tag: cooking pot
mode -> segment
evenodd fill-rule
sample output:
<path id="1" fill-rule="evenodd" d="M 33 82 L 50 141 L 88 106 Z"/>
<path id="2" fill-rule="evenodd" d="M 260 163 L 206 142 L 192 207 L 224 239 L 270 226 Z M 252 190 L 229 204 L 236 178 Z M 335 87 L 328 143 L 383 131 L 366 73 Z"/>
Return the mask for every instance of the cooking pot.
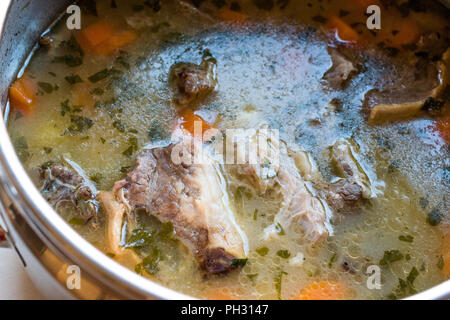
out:
<path id="1" fill-rule="evenodd" d="M 30 179 L 19 161 L 10 140 L 5 123 L 8 113 L 7 96 L 9 87 L 27 60 L 37 40 L 48 27 L 73 1 L 67 0 L 2 0 L 0 6 L 0 101 L 2 113 L 0 127 L 0 223 L 6 232 L 10 244 L 19 256 L 26 270 L 37 289 L 47 298 L 60 299 L 183 299 L 190 298 L 144 278 L 127 269 L 106 256 L 85 240 L 76 232 L 48 205 Z M 410 299 L 450 299 L 450 281 L 448 281 L 409 298 Z"/>

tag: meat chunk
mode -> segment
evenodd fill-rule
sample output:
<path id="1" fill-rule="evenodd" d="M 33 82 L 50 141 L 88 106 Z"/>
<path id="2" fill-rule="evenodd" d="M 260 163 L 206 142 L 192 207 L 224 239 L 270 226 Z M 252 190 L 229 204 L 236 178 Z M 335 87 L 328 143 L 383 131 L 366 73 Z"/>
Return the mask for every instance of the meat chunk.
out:
<path id="1" fill-rule="evenodd" d="M 191 63 L 180 62 L 172 66 L 169 77 L 169 81 L 176 92 L 174 97 L 174 101 L 181 106 L 185 106 L 197 100 L 202 99 L 209 94 L 214 91 L 217 85 L 216 64 L 216 60 L 210 56 L 208 56 L 203 58 L 202 64 L 198 65 Z"/>
<path id="2" fill-rule="evenodd" d="M 343 88 L 346 83 L 352 76 L 354 74 L 358 71 L 354 64 L 342 54 L 335 49 L 330 47 L 329 52 L 332 63 L 332 67 L 326 72 L 323 78 L 327 81 L 330 86 L 334 88 L 339 89 Z"/>
<path id="3" fill-rule="evenodd" d="M 448 49 L 443 55 L 441 60 L 435 63 L 430 62 L 424 59 L 419 60 L 416 66 L 416 72 L 409 78 L 404 79 L 380 90 L 375 88 L 366 93 L 363 105 L 363 108 L 369 112 L 369 121 L 373 123 L 402 119 L 414 116 L 425 110 L 426 112 L 427 102 L 431 99 L 438 99 L 444 91 L 448 84 L 450 59 L 450 50 Z M 408 83 L 406 89 L 403 83 Z"/>
<path id="4" fill-rule="evenodd" d="M 262 196 L 281 199 L 280 209 L 275 216 L 273 224 L 266 228 L 264 235 L 267 240 L 285 232 L 300 231 L 306 240 L 314 244 L 327 237 L 332 231 L 329 221 L 333 213 L 337 213 L 345 209 L 354 209 L 362 200 L 374 197 L 371 187 L 370 179 L 358 163 L 351 143 L 344 140 L 338 140 L 331 148 L 331 159 L 341 179 L 334 184 L 324 180 L 317 168 L 306 152 L 288 147 L 276 137 L 269 135 L 267 126 L 263 126 L 258 132 L 248 135 L 244 133 L 233 138 L 237 145 L 248 145 L 249 154 L 243 164 L 235 164 L 227 166 L 228 171 L 234 180 L 233 185 L 243 183 L 251 190 Z M 255 152 L 256 156 L 250 153 Z M 251 161 L 256 158 L 256 162 Z"/>
<path id="5" fill-rule="evenodd" d="M 363 199 L 369 199 L 374 197 L 371 187 L 370 179 L 358 163 L 355 156 L 352 145 L 348 142 L 344 140 L 338 140 L 331 148 L 331 160 L 337 172 L 341 179 L 337 182 L 324 187 L 325 192 L 328 203 L 336 212 L 348 207 L 352 208 Z"/>
<path id="6" fill-rule="evenodd" d="M 124 180 L 116 182 L 113 192 L 115 196 L 107 195 L 102 199 L 109 212 L 109 222 L 110 242 L 117 250 L 120 236 L 118 219 L 124 215 L 139 209 L 144 210 L 164 223 L 172 222 L 176 237 L 189 249 L 199 262 L 202 268 L 210 273 L 220 273 L 225 272 L 235 267 L 234 259 L 244 259 L 248 251 L 246 236 L 237 224 L 227 195 L 225 182 L 220 165 L 204 152 L 201 161 L 194 161 L 193 155 L 201 151 L 197 143 L 193 145 L 189 141 L 175 144 L 162 148 L 157 148 L 145 151 L 138 156 L 136 165 Z M 113 201 L 120 203 L 111 205 Z"/>
<path id="7" fill-rule="evenodd" d="M 95 187 L 85 176 L 80 168 L 73 163 L 74 169 L 69 168 L 61 164 L 55 163 L 56 164 L 43 165 L 39 170 L 42 184 L 41 193 L 45 200 L 57 211 L 64 206 L 69 206 L 76 209 L 80 217 L 86 221 L 97 216 L 98 204 L 95 199 L 97 191 Z"/>
<path id="8" fill-rule="evenodd" d="M 315 243 L 327 237 L 330 229 L 327 220 L 327 214 L 326 209 L 320 199 L 314 196 L 297 168 L 295 159 L 289 155 L 288 148 L 276 137 L 270 137 L 268 129 L 263 127 L 255 134 L 249 137 L 244 135 L 239 139 L 250 139 L 250 145 L 258 144 L 256 162 L 248 160 L 245 164 L 229 165 L 229 172 L 239 180 L 244 182 L 261 195 L 281 199 L 280 209 L 275 216 L 273 224 L 266 228 L 264 235 L 266 239 L 274 238 L 286 232 L 299 232 L 310 242 Z"/>

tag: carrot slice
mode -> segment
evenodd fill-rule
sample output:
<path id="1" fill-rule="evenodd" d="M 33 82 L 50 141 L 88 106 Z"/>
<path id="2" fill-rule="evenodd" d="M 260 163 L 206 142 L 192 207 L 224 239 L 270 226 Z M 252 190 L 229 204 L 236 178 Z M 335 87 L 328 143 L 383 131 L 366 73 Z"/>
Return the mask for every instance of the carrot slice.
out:
<path id="1" fill-rule="evenodd" d="M 130 44 L 137 39 L 137 34 L 131 30 L 127 30 L 116 34 L 111 37 L 97 46 L 94 50 L 97 54 L 107 56 L 114 52 L 115 50 Z"/>
<path id="2" fill-rule="evenodd" d="M 336 282 L 326 282 L 322 281 L 320 282 L 316 282 L 309 285 L 304 288 L 296 298 L 295 300 L 341 300 L 345 299 L 347 295 L 346 291 L 347 291 L 345 287 L 341 284 Z"/>
<path id="3" fill-rule="evenodd" d="M 359 36 L 357 32 L 349 25 L 344 21 L 338 17 L 336 16 L 331 16 L 328 21 L 328 28 L 334 30 L 336 37 L 339 41 L 346 42 L 356 42 L 359 40 Z"/>
<path id="4" fill-rule="evenodd" d="M 9 95 L 10 101 L 12 108 L 19 110 L 22 114 L 28 115 L 32 114 L 35 108 L 34 100 L 35 100 L 36 85 L 31 79 L 24 75 L 19 79 L 16 80 L 11 86 L 9 90 Z"/>
<path id="5" fill-rule="evenodd" d="M 90 52 L 94 50 L 97 46 L 109 39 L 116 34 L 116 30 L 113 27 L 109 22 L 105 20 L 100 21 L 86 27 L 77 34 L 76 38 L 83 50 Z"/>
<path id="6" fill-rule="evenodd" d="M 195 129 L 198 128 L 198 132 L 202 134 L 202 137 L 205 132 L 206 131 L 212 128 L 212 126 L 202 118 L 194 113 L 191 109 L 186 109 L 181 115 L 180 119 L 178 123 L 179 127 L 186 130 L 188 132 L 189 132 L 193 137 L 195 133 L 197 133 Z"/>
<path id="7" fill-rule="evenodd" d="M 231 294 L 230 293 L 228 290 L 229 289 L 222 288 L 220 289 L 209 290 L 206 294 L 206 299 L 211 300 L 239 300 Z"/>
<path id="8" fill-rule="evenodd" d="M 218 15 L 219 19 L 224 20 L 222 21 L 237 22 L 241 23 L 244 22 L 248 17 L 248 15 L 235 11 L 228 9 L 224 8 L 220 10 L 219 9 Z"/>

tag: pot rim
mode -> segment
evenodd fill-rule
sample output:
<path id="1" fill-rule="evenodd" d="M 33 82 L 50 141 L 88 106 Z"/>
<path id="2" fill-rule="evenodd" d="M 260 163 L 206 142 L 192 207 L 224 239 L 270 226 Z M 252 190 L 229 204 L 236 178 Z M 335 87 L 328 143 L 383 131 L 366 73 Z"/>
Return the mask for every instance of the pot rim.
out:
<path id="1" fill-rule="evenodd" d="M 41 195 L 29 177 L 17 156 L 11 141 L 3 114 L 0 114 L 0 121 L 0 148 L 0 180 L 9 191 L 13 202 L 19 209 L 29 226 L 38 234 L 40 239 L 49 247 L 56 251 L 62 256 L 80 266 L 81 270 L 98 281 L 104 286 L 111 289 L 125 298 L 148 298 L 186 300 L 194 298 L 165 287 L 138 275 L 107 256 L 87 241 L 63 220 Z M 408 300 L 419 300 L 446 299 L 450 298 L 450 279 L 440 284 L 405 299 Z M 0 42 L 3 38 L 3 32 L 7 17 L 13 0 L 7 0 L 0 7 Z"/>

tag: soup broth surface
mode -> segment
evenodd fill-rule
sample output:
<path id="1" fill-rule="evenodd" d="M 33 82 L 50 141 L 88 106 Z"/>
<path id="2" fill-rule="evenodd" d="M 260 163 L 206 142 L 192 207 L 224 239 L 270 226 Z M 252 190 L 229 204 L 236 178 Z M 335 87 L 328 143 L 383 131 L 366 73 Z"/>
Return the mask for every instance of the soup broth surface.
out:
<path id="1" fill-rule="evenodd" d="M 249 252 L 245 265 L 224 275 L 206 275 L 187 249 L 176 237 L 164 238 L 164 225 L 144 212 L 136 213 L 137 225 L 160 234 L 155 241 L 161 256 L 157 265 L 150 273 L 140 260 L 152 254 L 152 248 L 128 249 L 122 257 L 110 254 L 106 241 L 105 217 L 101 208 L 94 222 L 82 223 L 73 210 L 63 209 L 58 211 L 78 232 L 96 247 L 123 265 L 165 286 L 194 297 L 212 299 L 297 299 L 304 288 L 319 283 L 338 284 L 346 299 L 377 299 L 400 298 L 425 290 L 448 279 L 446 260 L 450 244 L 448 233 L 449 156 L 448 141 L 435 129 L 439 119 L 448 117 L 448 98 L 443 97 L 445 105 L 438 116 L 428 113 L 405 120 L 370 124 L 362 103 L 367 92 L 393 83 L 408 87 L 417 57 L 408 42 L 399 48 L 379 44 L 400 31 L 405 21 L 413 21 L 419 36 L 433 31 L 449 34 L 448 13 L 438 5 L 430 4 L 423 10 L 411 10 L 406 17 L 394 6 L 382 10 L 382 30 L 368 30 L 365 26 L 367 17 L 354 1 L 200 1 L 188 2 L 169 0 L 152 7 L 141 1 L 112 1 L 98 0 L 94 16 L 92 11 L 82 11 L 82 28 L 105 20 L 117 30 L 132 30 L 137 39 L 106 55 L 84 50 L 81 65 L 72 66 L 58 58 L 68 54 L 67 42 L 76 41 L 78 32 L 66 29 L 66 15 L 46 33 L 20 76 L 28 78 L 35 86 L 34 111 L 28 115 L 11 104 L 8 122 L 9 133 L 24 166 L 40 189 L 38 168 L 48 161 L 77 163 L 99 190 L 109 190 L 133 168 L 137 156 L 142 150 L 166 145 L 180 117 L 180 109 L 173 100 L 173 90 L 167 81 L 171 68 L 177 62 L 200 64 L 205 55 L 211 55 L 217 62 L 218 86 L 214 92 L 191 107 L 197 115 L 219 130 L 234 128 L 257 128 L 263 123 L 279 131 L 281 140 L 290 147 L 305 150 L 326 180 L 333 181 L 337 176 L 331 164 L 330 147 L 339 139 L 350 141 L 358 151 L 357 160 L 370 179 L 375 197 L 361 204 L 349 214 L 335 215 L 331 222 L 332 234 L 323 242 L 314 247 L 295 232 L 273 241 L 265 241 L 260 234 L 271 224 L 282 200 L 236 190 L 231 177 L 227 184 L 236 220 L 248 238 Z M 333 64 L 329 48 L 336 48 L 350 58 L 358 70 L 342 88 L 331 88 L 323 78 Z M 331 16 L 337 16 L 352 26 L 359 38 L 358 43 L 339 41 L 328 25 Z M 381 271 L 380 288 L 371 287 L 371 274 Z M 101 80 L 95 78 L 101 70 L 110 70 Z"/>

